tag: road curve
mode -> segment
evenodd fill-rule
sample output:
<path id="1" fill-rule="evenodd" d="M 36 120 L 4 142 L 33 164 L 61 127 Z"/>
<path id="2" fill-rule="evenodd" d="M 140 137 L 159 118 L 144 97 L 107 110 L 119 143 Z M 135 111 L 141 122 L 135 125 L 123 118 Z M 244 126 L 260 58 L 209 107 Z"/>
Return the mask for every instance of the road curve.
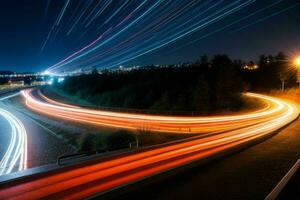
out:
<path id="1" fill-rule="evenodd" d="M 26 105 L 31 109 L 39 113 L 59 118 L 97 125 L 138 130 L 146 130 L 158 132 L 189 133 L 211 133 L 231 130 L 247 126 L 272 120 L 285 113 L 290 108 L 286 104 L 277 99 L 262 95 L 250 93 L 246 94 L 251 97 L 257 98 L 265 103 L 265 107 L 263 109 L 250 113 L 241 115 L 208 117 L 190 117 L 168 116 L 151 115 L 123 113 L 88 109 L 67 105 L 50 99 L 46 97 L 39 92 L 36 92 L 31 89 L 21 91 L 26 101 Z"/>
<path id="2" fill-rule="evenodd" d="M 96 111 L 78 108 L 63 107 L 60 105 L 51 104 L 35 99 L 31 94 L 30 89 L 23 92 L 29 107 L 40 112 L 43 106 L 43 113 L 51 111 L 60 112 L 65 115 L 71 112 L 77 117 L 82 113 L 86 117 L 90 115 L 94 117 L 103 116 L 121 119 L 125 119 L 129 116 L 131 121 L 133 119 L 141 120 L 140 117 L 147 116 L 143 121 L 150 120 L 151 122 L 161 120 L 162 124 L 171 123 L 178 125 L 189 123 L 189 125 L 195 125 L 205 123 L 221 123 L 230 124 L 240 120 L 242 124 L 246 121 L 251 121 L 252 125 L 243 126 L 238 129 L 234 129 L 224 132 L 210 135 L 206 137 L 196 137 L 193 139 L 167 145 L 139 150 L 134 152 L 115 156 L 100 162 L 95 162 L 79 167 L 75 165 L 71 169 L 42 174 L 37 177 L 33 180 L 24 180 L 12 182 L 7 185 L 3 184 L 0 193 L 0 199 L 34 199 L 43 198 L 58 199 L 62 198 L 71 199 L 82 199 L 96 194 L 100 194 L 131 183 L 163 172 L 187 164 L 196 160 L 203 159 L 237 146 L 270 134 L 274 131 L 284 126 L 298 117 L 298 110 L 296 106 L 285 101 L 270 97 L 254 94 L 248 94 L 268 102 L 268 106 L 261 111 L 243 115 L 224 117 L 185 118 L 179 117 L 166 117 L 128 114 L 120 114 L 121 117 L 115 113 Z M 222 130 L 222 124 L 220 126 Z"/>
<path id="3" fill-rule="evenodd" d="M 0 108 L 0 115 L 4 117 L 7 121 L 9 124 L 11 128 L 11 137 L 10 142 L 6 151 L 3 157 L 0 162 L 0 176 L 6 174 L 8 174 L 14 171 L 19 171 L 23 170 L 27 168 L 27 136 L 25 128 L 21 121 L 15 116 L 11 113 L 4 109 Z M 15 94 L 0 98 L 0 101 L 19 95 L 19 93 Z"/>

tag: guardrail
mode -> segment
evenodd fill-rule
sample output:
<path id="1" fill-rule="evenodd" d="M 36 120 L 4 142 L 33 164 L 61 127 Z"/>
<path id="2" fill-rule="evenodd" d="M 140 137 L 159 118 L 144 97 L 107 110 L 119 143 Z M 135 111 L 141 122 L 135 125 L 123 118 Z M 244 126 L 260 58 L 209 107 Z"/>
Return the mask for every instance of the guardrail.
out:
<path id="1" fill-rule="evenodd" d="M 82 165 L 92 162 L 98 162 L 109 157 L 116 156 L 124 154 L 129 153 L 137 149 L 130 149 L 127 144 L 125 148 L 119 148 L 114 150 L 110 149 L 110 151 L 106 150 L 100 150 L 81 152 L 73 154 L 64 155 L 57 158 L 56 162 L 49 164 L 31 168 L 13 173 L 0 176 L 0 190 L 3 185 L 11 183 L 15 181 L 20 181 L 25 179 L 32 178 L 48 173 L 53 173 L 60 170 L 66 170 L 75 166 Z M 63 163 L 63 161 L 74 161 L 70 162 Z"/>
<path id="2" fill-rule="evenodd" d="M 132 145 L 130 142 L 128 147 L 128 145 L 126 145 L 113 148 L 97 149 L 98 150 L 89 151 L 85 151 L 72 154 L 63 155 L 57 158 L 57 164 L 60 166 L 64 165 L 63 161 L 70 161 L 83 158 L 89 157 L 94 155 L 105 154 L 113 154 L 119 151 L 129 150 L 132 149 Z"/>
<path id="3" fill-rule="evenodd" d="M 266 200 L 274 200 L 278 198 L 281 193 L 286 187 L 287 185 L 291 180 L 299 169 L 300 167 L 300 159 L 299 159 L 286 174 L 275 187 L 269 194 L 265 199 Z"/>

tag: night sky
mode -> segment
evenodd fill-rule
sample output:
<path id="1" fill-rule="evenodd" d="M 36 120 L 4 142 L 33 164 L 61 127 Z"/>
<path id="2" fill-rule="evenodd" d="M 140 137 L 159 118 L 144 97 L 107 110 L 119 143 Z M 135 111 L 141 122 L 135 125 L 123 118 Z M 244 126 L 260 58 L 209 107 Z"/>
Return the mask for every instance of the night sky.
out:
<path id="1" fill-rule="evenodd" d="M 227 0 L 194 0 L 65 0 L 0 0 L 0 70 L 33 71 L 42 71 L 47 70 L 51 72 L 71 71 L 81 68 L 112 68 L 122 65 L 126 66 L 156 64 L 168 64 L 194 60 L 203 53 L 210 54 L 225 53 L 234 58 L 249 60 L 254 60 L 261 54 L 272 54 L 282 51 L 289 53 L 300 52 L 300 0 L 243 0 L 239 1 Z"/>

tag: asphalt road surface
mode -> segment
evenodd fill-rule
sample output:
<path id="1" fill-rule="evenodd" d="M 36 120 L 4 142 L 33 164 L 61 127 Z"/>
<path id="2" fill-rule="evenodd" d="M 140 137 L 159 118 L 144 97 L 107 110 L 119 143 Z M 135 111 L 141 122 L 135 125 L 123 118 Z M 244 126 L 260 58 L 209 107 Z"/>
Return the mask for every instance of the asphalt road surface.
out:
<path id="1" fill-rule="evenodd" d="M 11 131 L 11 126 L 10 128 L 9 124 L 6 119 L 2 116 L 0 116 L 0 122 L 1 126 L 0 133 L 0 139 L 1 143 L 0 148 L 0 157 L 1 159 L 4 155 L 8 147 L 10 139 L 11 139 L 11 135 L 7 134 L 7 133 Z"/>
<path id="2" fill-rule="evenodd" d="M 189 126 L 194 124 L 195 119 L 198 127 L 210 125 L 214 122 L 222 128 L 233 122 L 239 121 L 241 123 L 234 123 L 231 129 L 221 133 L 186 139 L 186 140 L 151 148 L 143 149 L 125 154 L 110 157 L 100 162 L 77 166 L 75 165 L 67 170 L 61 170 L 54 172 L 49 177 L 46 173 L 40 175 L 33 180 L 25 180 L 18 182 L 12 183 L 0 191 L 0 198 L 6 198 L 13 197 L 17 199 L 30 198 L 51 198 L 56 199 L 68 197 L 68 198 L 79 199 L 85 198 L 95 194 L 104 193 L 111 190 L 167 171 L 176 169 L 183 165 L 190 164 L 194 161 L 199 161 L 244 145 L 252 141 L 272 135 L 274 131 L 293 121 L 298 115 L 298 110 L 297 106 L 283 100 L 260 95 L 255 96 L 265 101 L 267 105 L 263 110 L 258 111 L 253 114 L 249 114 L 227 117 L 197 118 L 180 118 L 158 117 L 112 113 L 108 112 L 94 111 L 78 108 L 49 101 L 41 101 L 33 96 L 30 91 L 23 93 L 27 101 L 27 106 L 37 112 L 54 115 L 60 112 L 60 116 L 71 118 L 85 117 L 83 119 L 100 120 L 105 119 L 105 123 L 109 123 L 106 118 L 112 118 L 115 126 L 117 118 L 124 124 L 124 120 L 135 118 L 139 120 L 142 116 L 145 121 L 149 120 L 153 124 L 155 129 L 160 125 L 159 121 L 165 126 L 161 127 L 170 131 L 169 122 L 181 125 L 187 121 Z M 205 200 L 211 197 L 222 198 L 227 198 L 220 192 L 216 192 L 218 188 L 223 187 L 232 190 L 238 191 L 241 186 L 237 182 L 229 187 L 232 180 L 228 175 L 234 173 L 240 174 L 248 169 L 247 163 L 254 159 L 250 159 L 242 162 L 244 168 L 238 168 L 239 163 L 231 162 L 228 171 L 222 171 L 222 178 L 218 179 L 220 176 L 208 176 L 200 181 L 204 185 L 196 184 L 190 185 L 176 195 L 171 194 L 170 190 L 166 192 L 165 198 L 169 199 L 176 198 L 181 194 L 181 198 L 193 197 L 209 194 Z M 244 184 L 248 190 L 246 195 L 255 194 L 256 190 L 246 183 L 248 176 L 239 176 L 244 179 Z M 151 187 L 152 196 L 160 198 L 161 194 L 152 192 L 155 189 Z M 209 184 L 211 180 L 218 180 L 216 185 Z M 259 155 L 258 151 L 252 158 L 257 159 Z M 185 180 L 185 184 L 189 184 L 190 180 Z M 182 187 L 177 182 L 176 188 Z M 149 197 L 146 192 L 143 196 Z M 241 197 L 237 195 L 230 198 Z M 264 171 L 269 170 L 264 167 Z M 199 188 L 204 192 L 201 193 Z M 240 124 L 244 125 L 240 128 Z"/>
<path id="3" fill-rule="evenodd" d="M 58 157 L 64 154 L 73 153 L 74 151 L 72 148 L 61 140 L 53 135 L 47 128 L 38 123 L 35 119 L 31 117 L 29 113 L 27 113 L 26 109 L 20 109 L 19 104 L 15 106 L 14 102 L 22 101 L 19 95 L 15 97 L 3 100 L 0 104 L 0 108 L 8 112 L 22 123 L 25 128 L 26 132 L 27 145 L 26 152 L 27 150 L 26 168 L 30 168 L 44 165 L 56 162 Z M 1 143 L 0 154 L 1 161 L 4 157 L 5 152 L 6 152 L 11 141 L 11 128 L 7 120 L 3 117 L 4 116 L 0 117 L 1 129 L 1 134 L 0 139 Z M 16 167 L 11 172 L 22 170 Z M 11 94 L 6 94 L 2 97 L 4 97 Z"/>
<path id="4" fill-rule="evenodd" d="M 131 199 L 142 196 L 146 200 L 163 200 L 172 199 L 176 200 L 189 199 L 207 199 L 211 200 L 228 199 L 228 200 L 241 199 L 245 200 L 262 199 L 266 197 L 300 157 L 300 119 L 297 120 L 281 131 L 277 134 L 263 142 L 227 157 L 216 160 L 205 165 L 195 166 L 194 168 L 186 170 L 166 178 L 160 179 L 153 183 L 146 184 L 142 187 L 135 188 L 128 193 L 124 190 L 116 197 L 111 199 Z"/>

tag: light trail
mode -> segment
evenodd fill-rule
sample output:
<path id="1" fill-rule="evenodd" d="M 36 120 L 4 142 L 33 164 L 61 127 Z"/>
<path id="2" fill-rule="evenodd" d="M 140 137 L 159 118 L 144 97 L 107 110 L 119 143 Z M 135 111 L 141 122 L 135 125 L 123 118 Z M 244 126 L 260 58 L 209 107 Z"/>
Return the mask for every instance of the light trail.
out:
<path id="1" fill-rule="evenodd" d="M 282 112 L 284 104 L 279 101 L 269 97 L 261 95 L 248 93 L 248 96 L 254 97 L 262 100 L 267 106 L 264 110 L 260 110 L 249 114 L 232 116 L 204 117 L 190 117 L 168 116 L 149 115 L 124 113 L 95 110 L 67 106 L 53 100 L 47 99 L 46 102 L 34 97 L 32 88 L 27 90 L 23 90 L 22 93 L 26 100 L 26 105 L 30 108 L 36 111 L 47 115 L 64 119 L 97 125 L 137 130 L 145 130 L 160 132 L 187 133 L 198 133 L 217 132 L 235 129 L 259 122 L 272 119 L 277 116 L 277 114 Z M 45 98 L 42 94 L 41 99 L 45 99 Z M 36 95 L 41 95 L 38 91 Z"/>
<path id="2" fill-rule="evenodd" d="M 86 6 L 84 8 L 83 6 L 83 10 L 80 14 L 78 18 L 77 16 L 77 18 L 73 24 L 70 29 L 67 33 L 67 35 L 70 35 L 71 33 L 74 29 L 83 16 L 86 12 L 90 6 L 93 1 L 91 0 L 89 1 L 85 1 L 85 3 L 87 2 Z"/>
<path id="3" fill-rule="evenodd" d="M 230 124 L 236 120 L 242 122 L 249 119 L 253 124 L 217 134 L 210 135 L 206 137 L 196 137 L 178 142 L 156 147 L 152 147 L 108 158 L 82 166 L 74 166 L 65 171 L 59 170 L 50 174 L 45 173 L 37 177 L 33 180 L 26 180 L 16 181 L 7 186 L 3 185 L 3 189 L 0 192 L 0 199 L 37 199 L 42 198 L 59 199 L 63 198 L 74 199 L 81 199 L 89 197 L 96 194 L 101 194 L 111 190 L 117 188 L 136 182 L 155 175 L 190 163 L 200 159 L 204 159 L 238 146 L 271 134 L 276 130 L 286 125 L 296 119 L 298 115 L 298 109 L 295 105 L 276 98 L 255 94 L 248 94 L 253 97 L 258 98 L 267 103 L 266 107 L 259 111 L 243 115 L 216 117 L 190 118 L 140 115 L 134 115 L 135 118 L 146 117 L 147 120 L 154 119 L 161 120 L 161 122 L 178 120 L 182 123 L 189 121 L 200 123 L 204 122 L 211 123 L 216 120 L 220 124 L 219 128 L 228 122 Z M 31 90 L 27 90 L 22 93 L 31 107 L 48 106 L 48 103 L 39 102 L 32 102 Z M 61 109 L 61 107 L 52 104 L 50 108 Z M 88 111 L 95 116 L 100 111 Z M 133 115 L 119 113 L 122 117 Z M 111 119 L 118 113 L 110 113 Z M 80 110 L 81 114 L 87 112 Z M 73 113 L 78 111 L 72 109 Z M 69 110 L 69 107 L 64 109 Z"/>
<path id="4" fill-rule="evenodd" d="M 231 33 L 235 33 L 245 29 L 249 27 L 262 22 L 275 16 L 283 13 L 300 5 L 299 1 L 297 4 L 296 2 L 296 4 L 283 9 L 277 12 L 264 17 L 257 20 L 251 23 L 239 28 L 232 31 L 231 32 Z"/>
<path id="5" fill-rule="evenodd" d="M 55 23 L 56 27 L 57 26 L 59 25 L 62 18 L 66 10 L 66 9 L 68 6 L 70 2 L 70 0 L 67 0 L 65 3 L 63 8 L 56 22 Z"/>
<path id="6" fill-rule="evenodd" d="M 86 29 L 100 14 L 101 16 L 101 13 L 105 11 L 109 6 L 112 2 L 112 0 L 106 2 L 105 3 L 101 9 L 93 16 L 92 17 L 87 23 L 85 26 Z M 92 15 L 92 12 L 91 13 Z M 88 20 L 88 17 L 87 18 Z"/>
<path id="7" fill-rule="evenodd" d="M 273 3 L 253 12 L 248 15 L 242 17 L 235 21 L 217 29 L 206 34 L 201 36 L 198 38 L 173 49 L 174 50 L 169 51 L 168 53 L 176 51 L 180 49 L 196 43 L 206 38 L 219 32 L 223 31 L 227 28 L 228 28 L 245 20 L 256 15 L 257 14 L 267 10 L 276 5 L 282 2 L 284 0 L 278 0 Z"/>
<path id="8" fill-rule="evenodd" d="M 272 17 L 300 5 L 296 2 L 287 3 L 291 6 L 286 8 L 286 2 L 281 0 L 265 3 L 253 10 L 254 5 L 260 4 L 257 0 L 227 1 L 222 0 L 214 1 L 167 0 L 153 1 L 146 0 L 142 1 L 126 1 L 106 0 L 99 2 L 87 1 L 88 7 L 83 7 L 84 11 L 77 11 L 74 13 L 67 13 L 62 17 L 67 17 L 71 14 L 75 16 L 74 23 L 66 24 L 65 20 L 61 20 L 60 34 L 68 35 L 70 40 L 85 41 L 80 44 L 78 49 L 46 69 L 47 72 L 55 74 L 62 72 L 71 72 L 79 69 L 106 68 L 106 69 L 118 67 L 120 65 L 126 64 L 140 57 L 171 45 L 189 36 L 197 34 L 198 36 L 195 42 L 223 31 L 229 32 L 242 30 L 254 24 L 259 23 Z M 263 11 L 269 14 L 267 17 L 260 18 Z M 248 8 L 250 12 L 239 12 Z M 71 33 L 75 28 L 74 34 L 75 39 Z M 79 37 L 76 31 L 82 32 Z M 249 24 L 250 17 L 252 18 Z"/>
<path id="9" fill-rule="evenodd" d="M 109 53 L 105 62 L 98 58 L 87 63 L 86 68 L 90 68 L 96 66 L 109 67 L 113 67 L 123 63 L 134 59 L 161 48 L 197 31 L 201 30 L 254 3 L 256 0 L 238 1 L 233 1 L 229 3 L 225 3 L 225 1 L 207 1 L 203 2 L 197 1 L 175 1 L 163 0 L 152 2 L 146 0 L 139 4 L 132 1 L 126 1 L 121 4 L 105 19 L 101 23 L 98 27 L 103 27 L 102 33 L 106 32 L 108 27 L 113 29 L 108 36 L 100 40 L 95 43 L 93 42 L 76 51 L 81 53 L 73 53 L 65 59 L 49 67 L 46 71 L 53 73 L 61 71 L 62 69 L 68 71 L 75 67 L 83 66 L 77 63 L 83 62 L 100 53 L 107 52 L 107 48 L 116 46 L 126 38 L 144 28 L 145 33 L 126 44 L 126 48 L 118 48 L 113 52 Z M 95 21 L 95 25 L 98 23 L 96 19 L 112 1 L 105 2 L 91 19 L 89 18 L 98 6 L 94 7 L 90 13 L 83 21 L 89 21 L 85 28 Z M 147 40 L 141 40 L 148 35 L 152 35 L 151 39 Z M 215 8 L 210 12 L 206 12 L 207 8 Z M 114 21 L 107 27 L 105 27 L 108 21 Z M 77 20 L 81 20 L 82 14 Z M 190 4 L 193 6 L 185 6 Z M 73 24 L 71 30 L 74 28 Z"/>
<path id="10" fill-rule="evenodd" d="M 92 16 L 95 11 L 101 3 L 101 1 L 99 1 L 90 12 L 87 16 L 85 20 L 82 24 L 84 24 L 86 21 L 87 20 Z M 86 27 L 87 27 L 89 23 L 85 26 Z"/>
<path id="11" fill-rule="evenodd" d="M 61 21 L 63 16 L 64 16 L 66 10 L 70 2 L 70 0 L 66 0 L 66 1 L 58 17 L 53 25 L 50 30 L 46 38 L 46 39 L 43 44 L 41 49 L 41 53 L 44 50 L 48 42 L 51 37 L 52 34 L 56 27 L 58 27 Z M 58 31 L 57 29 L 57 31 L 56 34 Z"/>
<path id="12" fill-rule="evenodd" d="M 129 0 L 127 0 L 124 2 L 123 3 L 115 12 L 116 13 L 114 13 L 103 23 L 106 24 L 110 21 L 110 20 L 116 16 L 116 14 L 117 14 L 122 10 L 125 5 L 127 5 Z"/>
<path id="13" fill-rule="evenodd" d="M 14 171 L 19 171 L 23 170 L 27 168 L 27 136 L 25 128 L 21 121 L 11 113 L 1 108 L 0 109 L 0 115 L 5 118 L 8 122 L 11 128 L 11 138 L 7 150 L 4 155 L 1 161 L 0 162 L 0 176 L 6 174 L 8 174 Z M 0 101 L 19 95 L 19 93 L 15 93 L 17 94 L 10 95 L 6 97 L 1 98 Z"/>
<path id="14" fill-rule="evenodd" d="M 75 106 L 63 103 L 56 101 L 53 100 L 47 97 L 43 94 L 42 93 L 39 89 L 38 91 L 38 95 L 44 100 L 49 103 L 50 103 L 61 106 L 75 108 L 80 108 L 77 106 Z"/>
<path id="15" fill-rule="evenodd" d="M 45 16 L 47 16 L 51 2 L 51 0 L 47 0 L 46 3 L 45 12 Z"/>

